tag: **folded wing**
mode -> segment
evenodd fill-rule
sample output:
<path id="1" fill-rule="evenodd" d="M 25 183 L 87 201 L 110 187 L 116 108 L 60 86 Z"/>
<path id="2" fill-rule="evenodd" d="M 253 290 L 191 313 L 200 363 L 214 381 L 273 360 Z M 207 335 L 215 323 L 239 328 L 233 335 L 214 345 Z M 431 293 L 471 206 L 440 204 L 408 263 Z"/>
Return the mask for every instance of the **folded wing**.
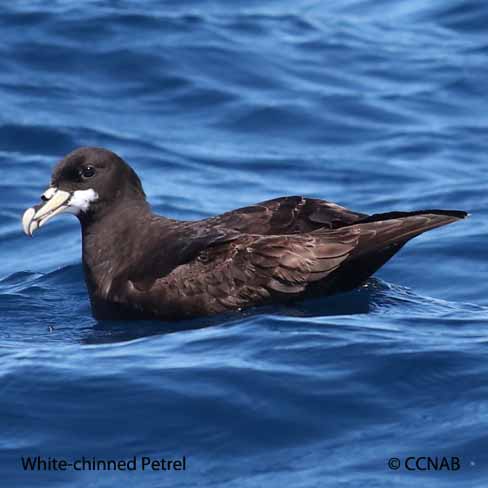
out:
<path id="1" fill-rule="evenodd" d="M 271 200 L 228 212 L 207 221 L 210 225 L 221 226 L 238 231 L 242 233 L 262 235 L 301 233 L 310 232 L 321 228 L 326 229 L 333 229 L 345 226 L 367 217 L 366 214 L 358 213 L 331 202 L 299 196 L 291 196 Z"/>
<path id="2" fill-rule="evenodd" d="M 148 286 L 136 281 L 129 281 L 128 299 L 131 303 L 164 317 L 189 316 L 217 313 L 239 308 L 285 301 L 301 297 L 310 292 L 329 294 L 354 288 L 362 283 L 394 254 L 409 240 L 427 230 L 447 224 L 464 217 L 465 213 L 407 213 L 368 217 L 363 222 L 331 230 L 321 228 L 306 234 L 276 235 L 265 236 L 250 234 L 242 234 L 231 241 L 213 244 L 198 252 L 194 258 L 178 266 L 165 276 L 157 279 Z"/>

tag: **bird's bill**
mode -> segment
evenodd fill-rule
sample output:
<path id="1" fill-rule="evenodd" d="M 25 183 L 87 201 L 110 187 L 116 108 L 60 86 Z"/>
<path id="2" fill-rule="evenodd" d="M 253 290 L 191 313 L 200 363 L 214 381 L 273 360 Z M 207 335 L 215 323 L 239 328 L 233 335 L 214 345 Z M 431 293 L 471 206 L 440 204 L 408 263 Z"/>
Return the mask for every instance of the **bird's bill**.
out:
<path id="1" fill-rule="evenodd" d="M 57 215 L 65 212 L 77 214 L 79 209 L 70 205 L 73 195 L 72 193 L 51 187 L 43 194 L 43 202 L 39 205 L 30 208 L 25 211 L 22 218 L 22 226 L 25 234 L 31 237 L 33 233 L 47 222 Z"/>

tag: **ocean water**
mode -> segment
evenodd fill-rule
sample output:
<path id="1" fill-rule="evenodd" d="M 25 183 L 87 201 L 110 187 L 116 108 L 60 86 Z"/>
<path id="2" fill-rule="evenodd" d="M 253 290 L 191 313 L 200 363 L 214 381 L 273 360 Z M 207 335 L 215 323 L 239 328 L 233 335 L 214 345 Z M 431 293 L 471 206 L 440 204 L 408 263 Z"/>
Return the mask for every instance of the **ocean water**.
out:
<path id="1" fill-rule="evenodd" d="M 486 487 L 488 480 L 488 271 L 487 267 L 488 199 L 488 37 L 488 5 L 472 0 L 419 1 L 318 0 L 234 1 L 19 1 L 0 5 L 0 257 L 0 486 L 294 487 Z M 48 182 L 52 166 L 68 152 L 81 145 L 104 146 L 122 155 L 138 171 L 155 211 L 174 218 L 199 219 L 277 196 L 296 194 L 324 198 L 364 212 L 442 208 L 469 210 L 471 219 L 417 237 L 360 290 L 287 308 L 272 308 L 177 324 L 135 322 L 101 323 L 91 317 L 80 261 L 80 229 L 74 217 L 58 218 L 28 240 L 20 230 L 22 211 L 38 201 Z M 22 456 L 54 457 L 72 462 L 79 459 L 186 458 L 186 471 L 118 470 L 24 471 Z M 408 457 L 448 459 L 451 468 L 421 470 L 404 466 Z M 387 464 L 393 456 L 401 461 L 396 471 Z"/>

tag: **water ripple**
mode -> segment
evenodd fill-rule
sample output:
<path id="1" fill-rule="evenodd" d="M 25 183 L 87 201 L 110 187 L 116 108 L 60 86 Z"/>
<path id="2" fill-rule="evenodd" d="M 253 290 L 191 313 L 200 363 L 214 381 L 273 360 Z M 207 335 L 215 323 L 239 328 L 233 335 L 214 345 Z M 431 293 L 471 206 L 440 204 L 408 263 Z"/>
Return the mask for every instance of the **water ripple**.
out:
<path id="1" fill-rule="evenodd" d="M 385 469 L 388 457 L 414 455 L 461 456 L 463 469 L 456 473 L 395 473 L 395 486 L 485 486 L 488 462 L 484 445 L 488 403 L 485 383 L 488 310 L 486 270 L 487 197 L 486 140 L 488 100 L 484 94 L 488 62 L 484 31 L 488 10 L 481 2 L 454 0 L 443 2 L 346 0 L 323 3 L 314 0 L 249 2 L 198 1 L 86 2 L 29 0 L 2 6 L 0 60 L 0 246 L 3 260 L 0 275 L 0 389 L 2 396 L 0 454 L 3 481 L 9 486 L 46 485 L 56 482 L 68 486 L 160 485 L 160 477 L 143 477 L 141 473 L 23 473 L 18 470 L 19 457 L 30 453 L 75 458 L 84 455 L 125 459 L 135 454 L 189 456 L 192 468 L 186 473 L 165 474 L 168 484 L 235 487 L 268 486 L 391 486 L 393 474 Z M 467 221 L 416 238 L 361 289 L 339 296 L 173 324 L 157 322 L 97 322 L 91 315 L 80 261 L 80 225 L 71 217 L 51 223 L 32 241 L 21 234 L 20 217 L 24 209 L 36 202 L 48 184 L 51 166 L 77 145 L 104 145 L 123 155 L 139 173 L 155 211 L 178 219 L 200 218 L 289 193 L 330 199 L 364 212 L 436 207 L 467 209 L 473 214 Z"/>

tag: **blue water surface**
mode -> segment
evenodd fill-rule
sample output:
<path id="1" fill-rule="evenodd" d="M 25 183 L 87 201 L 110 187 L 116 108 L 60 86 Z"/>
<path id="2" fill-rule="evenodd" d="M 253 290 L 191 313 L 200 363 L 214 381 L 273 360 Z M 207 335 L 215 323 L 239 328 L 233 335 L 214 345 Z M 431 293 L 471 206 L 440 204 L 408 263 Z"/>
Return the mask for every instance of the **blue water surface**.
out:
<path id="1" fill-rule="evenodd" d="M 488 476 L 488 275 L 487 270 L 488 158 L 488 3 L 472 0 L 376 0 L 118 1 L 21 0 L 0 5 L 0 255 L 0 486 L 288 487 L 486 487 Z M 31 240 L 20 232 L 22 210 L 37 202 L 48 183 L 51 167 L 68 152 L 81 145 L 104 146 L 122 155 L 138 172 L 155 211 L 174 218 L 197 219 L 281 195 L 296 194 L 324 198 L 364 212 L 450 207 L 470 211 L 472 218 L 415 238 L 362 289 L 333 298 L 174 325 L 138 322 L 102 323 L 92 319 L 80 262 L 80 229 L 73 216 L 52 221 Z M 135 456 L 187 458 L 186 472 L 108 471 L 24 472 L 20 458 L 27 455 L 63 458 L 129 459 Z M 461 470 L 415 471 L 388 469 L 388 458 L 409 456 L 460 457 Z"/>

